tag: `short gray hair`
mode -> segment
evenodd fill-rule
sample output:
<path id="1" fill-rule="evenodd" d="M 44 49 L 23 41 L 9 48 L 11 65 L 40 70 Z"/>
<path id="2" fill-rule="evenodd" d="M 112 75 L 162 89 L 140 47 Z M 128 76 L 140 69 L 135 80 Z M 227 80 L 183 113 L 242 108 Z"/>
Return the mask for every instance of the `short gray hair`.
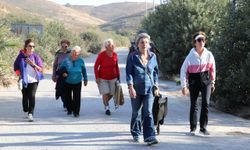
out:
<path id="1" fill-rule="evenodd" d="M 74 46 L 71 51 L 71 53 L 74 52 L 80 52 L 81 51 L 81 47 L 79 46 Z"/>
<path id="2" fill-rule="evenodd" d="M 110 39 L 106 39 L 103 44 L 104 48 L 106 48 L 109 42 L 113 44 L 114 46 L 114 43 L 113 39 L 109 38 Z"/>
<path id="3" fill-rule="evenodd" d="M 136 45 L 138 45 L 140 40 L 145 38 L 149 40 L 150 43 L 150 36 L 146 33 L 141 33 L 139 34 L 138 35 L 136 39 Z"/>

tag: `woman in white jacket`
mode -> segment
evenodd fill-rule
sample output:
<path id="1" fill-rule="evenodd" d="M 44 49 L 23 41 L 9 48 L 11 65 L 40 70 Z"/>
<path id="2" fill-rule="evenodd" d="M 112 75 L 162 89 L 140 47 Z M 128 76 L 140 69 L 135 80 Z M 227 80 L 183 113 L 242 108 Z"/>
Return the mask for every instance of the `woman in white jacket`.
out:
<path id="1" fill-rule="evenodd" d="M 190 135 L 195 135 L 197 124 L 197 116 L 198 108 L 197 99 L 200 91 L 202 98 L 202 102 L 200 118 L 199 123 L 200 121 L 200 134 L 209 135 L 207 128 L 208 120 L 208 110 L 211 92 L 215 91 L 215 79 L 216 73 L 215 66 L 215 62 L 213 54 L 205 48 L 206 38 L 205 33 L 200 31 L 194 34 L 193 39 L 194 48 L 192 48 L 182 65 L 180 75 L 181 79 L 182 93 L 183 95 L 187 95 L 188 89 L 189 87 L 191 105 L 190 108 Z"/>

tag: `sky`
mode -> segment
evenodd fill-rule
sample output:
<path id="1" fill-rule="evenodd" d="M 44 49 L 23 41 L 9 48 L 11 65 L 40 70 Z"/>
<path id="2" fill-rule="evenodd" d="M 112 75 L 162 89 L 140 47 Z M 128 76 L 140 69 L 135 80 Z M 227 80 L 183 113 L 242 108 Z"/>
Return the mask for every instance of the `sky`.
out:
<path id="1" fill-rule="evenodd" d="M 73 5 L 92 5 L 96 6 L 106 4 L 112 3 L 125 2 L 144 2 L 153 3 L 153 0 L 50 0 L 48 1 L 53 1 L 60 4 L 64 4 L 69 3 Z M 155 0 L 155 3 L 158 4 L 160 3 L 160 0 Z"/>

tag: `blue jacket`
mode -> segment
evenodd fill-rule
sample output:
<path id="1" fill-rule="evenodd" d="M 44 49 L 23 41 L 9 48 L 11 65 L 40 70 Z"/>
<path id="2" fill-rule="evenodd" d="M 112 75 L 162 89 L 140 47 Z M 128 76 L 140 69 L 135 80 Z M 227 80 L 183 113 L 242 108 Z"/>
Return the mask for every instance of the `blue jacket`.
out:
<path id="1" fill-rule="evenodd" d="M 16 74 L 19 74 L 20 72 L 20 78 L 21 76 L 23 86 L 26 88 L 27 88 L 28 84 L 27 77 L 27 73 L 26 69 L 28 64 L 27 64 L 25 60 L 27 57 L 24 53 L 24 50 L 20 50 L 19 54 L 16 59 L 14 63 L 14 72 L 15 70 Z M 33 52 L 30 56 L 28 56 L 28 58 L 35 61 L 35 64 L 42 68 L 43 68 L 42 60 L 41 59 L 37 54 Z M 38 81 L 43 79 L 44 78 L 42 72 L 39 72 L 39 71 L 35 69 L 37 75 L 37 79 Z"/>
<path id="2" fill-rule="evenodd" d="M 77 60 L 73 61 L 69 55 L 62 63 L 60 66 L 60 68 L 64 68 L 65 67 L 68 74 L 67 78 L 66 78 L 65 82 L 71 84 L 77 84 L 81 82 L 83 78 L 84 82 L 85 81 L 89 80 L 87 78 L 87 74 L 85 65 L 84 61 L 80 56 Z"/>
<path id="3" fill-rule="evenodd" d="M 126 72 L 126 76 L 127 84 L 133 84 L 137 94 L 143 95 L 152 94 L 152 90 L 153 84 L 158 85 L 158 66 L 156 56 L 153 52 L 148 51 L 149 56 L 149 60 L 146 66 L 143 65 L 140 60 L 140 53 L 138 50 L 129 54 L 128 59 L 127 57 Z"/>

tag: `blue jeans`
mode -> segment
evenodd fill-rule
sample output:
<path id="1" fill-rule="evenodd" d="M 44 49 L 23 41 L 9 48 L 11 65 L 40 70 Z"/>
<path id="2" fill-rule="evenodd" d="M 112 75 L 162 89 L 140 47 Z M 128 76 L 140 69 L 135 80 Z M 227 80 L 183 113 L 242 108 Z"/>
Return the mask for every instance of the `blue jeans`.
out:
<path id="1" fill-rule="evenodd" d="M 151 94 L 147 95 L 136 95 L 138 96 L 134 99 L 131 98 L 132 112 L 132 116 L 130 126 L 130 131 L 133 137 L 138 137 L 140 134 L 141 136 L 141 127 L 143 124 L 143 137 L 145 142 L 155 138 L 155 133 L 153 117 L 152 113 L 153 101 L 153 95 Z M 142 113 L 142 118 L 141 115 L 141 111 Z"/>

